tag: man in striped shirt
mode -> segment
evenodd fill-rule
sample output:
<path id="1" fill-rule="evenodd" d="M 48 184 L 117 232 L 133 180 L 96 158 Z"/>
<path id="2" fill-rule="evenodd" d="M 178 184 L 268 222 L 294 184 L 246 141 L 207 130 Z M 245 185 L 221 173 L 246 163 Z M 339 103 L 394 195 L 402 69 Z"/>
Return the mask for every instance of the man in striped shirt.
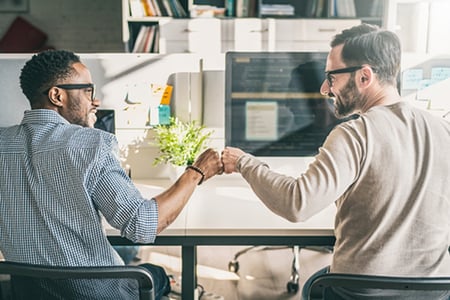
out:
<path id="1" fill-rule="evenodd" d="M 198 184 L 220 172 L 222 165 L 217 152 L 210 148 L 200 155 L 191 168 L 187 169 L 174 185 L 151 199 L 144 199 L 120 165 L 117 141 L 114 135 L 101 130 L 91 128 L 96 120 L 95 113 L 100 102 L 95 96 L 95 88 L 89 70 L 73 52 L 61 50 L 50 50 L 34 55 L 23 67 L 20 78 L 21 89 L 31 104 L 31 110 L 26 111 L 20 125 L 0 129 L 0 208 L 0 249 L 6 260 L 33 264 L 63 266 L 98 266 L 123 265 L 123 261 L 110 244 L 102 228 L 100 214 L 125 237 L 136 243 L 152 243 L 158 233 L 172 223 L 187 202 Z M 53 282 L 39 288 L 39 292 L 48 300 L 51 295 L 67 299 L 93 299 L 100 297 L 111 299 L 129 299 L 137 294 L 136 283 L 123 280 L 104 280 L 102 285 L 87 282 L 70 287 Z M 153 272 L 156 298 L 160 298 L 170 290 L 168 279 L 163 269 L 154 265 L 144 264 Z M 22 288 L 19 292 L 29 292 L 31 288 Z"/>

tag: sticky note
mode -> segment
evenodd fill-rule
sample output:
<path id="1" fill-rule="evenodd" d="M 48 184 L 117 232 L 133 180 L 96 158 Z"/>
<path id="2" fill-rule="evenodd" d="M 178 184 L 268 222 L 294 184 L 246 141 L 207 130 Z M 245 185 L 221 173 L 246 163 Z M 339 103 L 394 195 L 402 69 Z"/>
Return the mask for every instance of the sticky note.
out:
<path id="1" fill-rule="evenodd" d="M 435 67 L 431 69 L 431 81 L 432 83 L 436 83 L 447 79 L 450 78 L 450 68 L 444 67 Z"/>
<path id="2" fill-rule="evenodd" d="M 162 95 L 160 104 L 163 105 L 170 105 L 171 98 L 173 87 L 170 85 L 166 85 L 166 86 L 164 90 L 163 95 Z"/>
<path id="3" fill-rule="evenodd" d="M 159 120 L 159 124 L 166 125 L 170 124 L 170 106 L 166 105 L 160 105 L 158 106 Z"/>
<path id="4" fill-rule="evenodd" d="M 423 70 L 421 69 L 408 69 L 403 72 L 402 77 L 402 90 L 415 90 L 419 89 L 420 83 L 422 82 L 423 78 Z"/>

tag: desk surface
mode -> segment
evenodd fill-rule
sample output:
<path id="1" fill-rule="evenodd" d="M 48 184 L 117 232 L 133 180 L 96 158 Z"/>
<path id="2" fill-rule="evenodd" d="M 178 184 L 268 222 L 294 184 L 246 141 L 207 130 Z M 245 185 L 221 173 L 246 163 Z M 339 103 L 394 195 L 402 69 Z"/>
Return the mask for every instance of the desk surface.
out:
<path id="1" fill-rule="evenodd" d="M 217 176 L 209 180 L 197 188 L 189 201 L 178 217 L 171 225 L 158 235 L 155 241 L 155 245 L 178 245 L 182 247 L 182 298 L 188 300 L 195 300 L 196 274 L 196 247 L 200 245 L 334 245 L 334 218 L 336 209 L 333 204 L 306 222 L 292 223 L 273 213 L 259 200 L 244 180 L 239 175 L 235 176 L 231 175 Z M 169 180 L 154 180 L 142 181 L 134 180 L 143 197 L 150 198 L 160 193 L 171 184 Z M 132 242 L 118 236 L 117 230 L 106 227 L 106 232 L 111 243 L 124 246 Z"/>
<path id="2" fill-rule="evenodd" d="M 293 223 L 288 221 L 269 210 L 256 196 L 245 181 L 239 176 L 225 175 L 212 178 L 197 188 L 186 206 L 174 222 L 160 234 L 161 237 L 174 235 L 179 236 L 274 236 L 333 236 L 334 218 L 336 210 L 333 204 L 305 222 Z M 158 194 L 171 184 L 169 180 L 135 180 L 136 185 L 144 197 L 150 198 Z M 114 230 L 107 229 L 107 235 L 114 235 Z"/>

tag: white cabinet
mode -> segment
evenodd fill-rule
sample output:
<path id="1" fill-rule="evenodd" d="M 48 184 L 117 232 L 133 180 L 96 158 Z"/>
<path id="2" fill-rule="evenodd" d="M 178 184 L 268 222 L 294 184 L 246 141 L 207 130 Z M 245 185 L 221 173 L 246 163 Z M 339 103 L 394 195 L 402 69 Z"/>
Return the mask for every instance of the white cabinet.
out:
<path id="1" fill-rule="evenodd" d="M 221 19 L 221 53 L 224 53 L 228 51 L 232 51 L 234 48 L 235 40 L 234 35 L 234 19 Z"/>
<path id="2" fill-rule="evenodd" d="M 200 19 L 164 19 L 159 22 L 160 36 L 160 53 L 219 53 L 222 51 L 221 44 L 221 23 L 219 19 Z"/>
<path id="3" fill-rule="evenodd" d="M 161 20 L 159 25 L 160 29 L 160 53 L 171 53 L 182 52 L 197 53 L 224 53 L 228 51 L 267 51 L 269 37 L 268 20 L 255 18 L 235 19 L 200 18 L 198 19 L 177 19 Z"/>
<path id="4" fill-rule="evenodd" d="M 268 51 L 269 30 L 268 19 L 246 18 L 236 18 L 232 24 L 232 29 L 231 29 L 234 34 L 234 49 L 231 50 L 240 51 Z"/>
<path id="5" fill-rule="evenodd" d="M 328 51 L 330 42 L 333 36 L 345 29 L 362 23 L 357 19 L 334 20 L 328 19 L 262 19 L 256 18 L 212 19 L 176 19 L 164 20 L 160 22 L 160 53 L 186 52 L 197 53 L 223 53 L 230 51 Z"/>
<path id="6" fill-rule="evenodd" d="M 316 50 L 321 51 L 328 51 L 330 47 L 329 45 L 334 35 L 338 34 L 343 30 L 359 24 L 362 22 L 358 19 L 344 19 L 340 20 L 330 19 L 297 19 L 293 20 L 283 19 L 275 19 L 271 24 L 270 29 L 273 39 L 269 46 L 269 51 L 293 51 L 297 50 L 312 51 Z"/>

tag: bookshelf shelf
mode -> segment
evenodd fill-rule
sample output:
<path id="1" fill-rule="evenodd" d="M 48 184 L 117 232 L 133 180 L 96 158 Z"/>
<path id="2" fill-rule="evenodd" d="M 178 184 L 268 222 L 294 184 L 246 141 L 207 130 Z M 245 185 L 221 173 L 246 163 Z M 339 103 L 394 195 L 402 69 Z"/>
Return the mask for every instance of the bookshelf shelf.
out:
<path id="1" fill-rule="evenodd" d="M 173 19 L 189 18 L 189 0 L 122 0 L 122 14 L 123 40 L 126 52 L 153 53 L 159 53 L 159 38 L 160 40 L 159 26 L 169 22 Z"/>
<path id="2" fill-rule="evenodd" d="M 193 6 L 207 4 L 211 1 L 205 0 L 122 0 L 123 14 L 123 40 L 126 52 L 142 51 L 152 51 L 158 53 L 190 52 L 205 51 L 217 53 L 223 53 L 230 50 L 253 51 L 313 50 L 310 47 L 317 47 L 316 51 L 328 49 L 328 40 L 317 40 L 309 31 L 313 33 L 317 28 L 317 22 L 321 22 L 332 32 L 336 33 L 348 26 L 358 24 L 351 21 L 371 23 L 384 27 L 385 19 L 384 14 L 390 0 L 286 0 L 282 2 L 293 7 L 294 15 L 290 9 L 289 15 L 274 13 L 277 10 L 261 10 L 261 6 L 279 5 L 280 0 L 215 0 L 214 4 L 227 8 L 225 16 L 212 18 L 189 18 L 190 11 Z M 161 3 L 169 1 L 177 1 L 185 13 L 181 16 L 167 16 L 167 12 L 160 16 L 145 16 L 133 9 L 133 5 L 140 4 L 144 2 L 155 3 Z M 136 47 L 136 42 L 142 42 L 142 33 L 139 40 L 139 32 L 145 30 L 151 37 L 156 45 L 149 47 Z M 287 28 L 297 34 L 290 43 L 283 38 L 280 40 L 272 34 L 278 34 Z M 246 13 L 240 13 L 241 5 L 248 5 Z M 234 3 L 232 10 L 227 7 L 228 3 Z M 154 27 L 151 33 L 147 27 Z M 310 36 L 311 40 L 305 39 L 304 36 Z M 263 11 L 272 13 L 265 15 Z M 230 17 L 229 12 L 235 12 Z"/>
<path id="3" fill-rule="evenodd" d="M 169 20 L 173 18 L 170 17 L 129 17 L 127 20 L 127 22 L 132 23 L 139 23 L 143 22 L 158 23 L 165 20 Z"/>

